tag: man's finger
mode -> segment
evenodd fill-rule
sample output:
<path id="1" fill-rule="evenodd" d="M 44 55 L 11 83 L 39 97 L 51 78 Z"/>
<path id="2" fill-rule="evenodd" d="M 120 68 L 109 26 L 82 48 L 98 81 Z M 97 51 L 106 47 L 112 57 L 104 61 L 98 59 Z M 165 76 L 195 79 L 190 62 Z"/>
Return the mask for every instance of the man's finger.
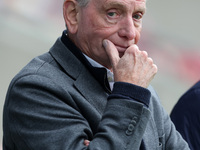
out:
<path id="1" fill-rule="evenodd" d="M 84 144 L 85 146 L 89 146 L 90 141 L 88 140 L 84 140 Z"/>
<path id="2" fill-rule="evenodd" d="M 104 40 L 103 41 L 103 45 L 107 53 L 112 66 L 113 67 L 115 67 L 119 60 L 120 59 L 118 50 L 116 48 L 114 44 L 110 41 L 106 39 Z"/>

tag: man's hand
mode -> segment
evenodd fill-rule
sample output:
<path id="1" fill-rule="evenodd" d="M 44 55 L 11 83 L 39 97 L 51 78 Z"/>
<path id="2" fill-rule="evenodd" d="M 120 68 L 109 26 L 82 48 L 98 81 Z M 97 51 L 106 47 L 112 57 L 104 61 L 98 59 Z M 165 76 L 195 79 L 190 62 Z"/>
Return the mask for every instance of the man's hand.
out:
<path id="1" fill-rule="evenodd" d="M 84 144 L 85 146 L 89 146 L 90 142 L 89 140 L 84 140 Z"/>
<path id="2" fill-rule="evenodd" d="M 115 46 L 112 42 L 108 40 L 103 40 L 103 45 L 109 57 L 112 67 L 114 75 L 114 79 L 116 83 L 118 81 L 122 82 L 126 82 L 134 84 L 142 87 L 147 88 L 153 78 L 157 72 L 157 66 L 154 64 L 152 59 L 148 57 L 148 55 L 146 51 L 140 51 L 137 45 L 132 45 L 128 47 L 123 56 L 120 59 L 118 51 Z"/>

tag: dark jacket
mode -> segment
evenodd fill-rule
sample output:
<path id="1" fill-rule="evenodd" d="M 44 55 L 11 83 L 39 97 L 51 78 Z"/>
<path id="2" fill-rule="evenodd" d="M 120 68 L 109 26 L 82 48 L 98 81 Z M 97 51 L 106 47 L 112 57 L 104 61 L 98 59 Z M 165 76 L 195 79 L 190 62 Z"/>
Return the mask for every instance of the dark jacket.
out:
<path id="1" fill-rule="evenodd" d="M 175 125 L 177 129 L 181 134 L 186 141 L 188 142 L 189 146 L 192 150 L 196 150 L 200 149 L 200 81 L 199 81 L 186 92 L 179 100 L 173 109 L 171 113 L 171 118 Z"/>

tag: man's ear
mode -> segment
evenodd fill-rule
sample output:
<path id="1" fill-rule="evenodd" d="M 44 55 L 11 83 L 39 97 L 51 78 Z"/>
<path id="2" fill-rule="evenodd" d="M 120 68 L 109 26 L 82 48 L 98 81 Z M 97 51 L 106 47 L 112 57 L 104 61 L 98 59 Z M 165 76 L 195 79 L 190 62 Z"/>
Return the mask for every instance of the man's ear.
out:
<path id="1" fill-rule="evenodd" d="M 78 22 L 77 18 L 78 12 L 78 4 L 76 0 L 66 0 L 63 5 L 63 14 L 65 21 L 65 22 L 67 26 L 68 31 L 73 34 L 77 32 L 78 28 Z"/>

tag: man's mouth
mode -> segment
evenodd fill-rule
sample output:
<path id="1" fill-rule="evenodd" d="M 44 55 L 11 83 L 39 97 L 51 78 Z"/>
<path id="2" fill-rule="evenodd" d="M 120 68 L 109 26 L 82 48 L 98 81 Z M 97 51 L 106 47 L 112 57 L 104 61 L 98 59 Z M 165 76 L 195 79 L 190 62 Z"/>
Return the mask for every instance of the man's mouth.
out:
<path id="1" fill-rule="evenodd" d="M 127 49 L 128 47 L 123 46 L 115 45 L 119 53 L 124 53 Z"/>

